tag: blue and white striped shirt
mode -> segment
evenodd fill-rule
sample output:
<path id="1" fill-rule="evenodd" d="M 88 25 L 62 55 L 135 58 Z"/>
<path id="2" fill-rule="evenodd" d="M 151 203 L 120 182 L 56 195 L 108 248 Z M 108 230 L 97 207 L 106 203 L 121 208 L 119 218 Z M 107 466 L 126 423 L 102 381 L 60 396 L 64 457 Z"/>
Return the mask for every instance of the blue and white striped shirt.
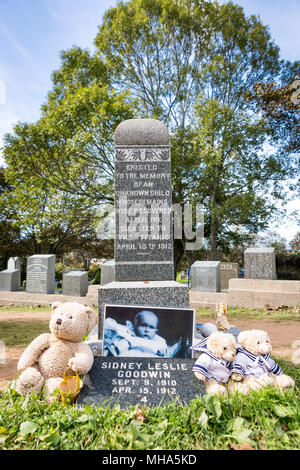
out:
<path id="1" fill-rule="evenodd" d="M 214 380 L 220 383 L 226 383 L 231 374 L 232 366 L 232 362 L 219 358 L 207 349 L 207 338 L 206 338 L 190 348 L 190 349 L 202 353 L 196 361 L 193 367 L 193 372 L 198 372 L 202 374 L 209 380 Z"/>
<path id="2" fill-rule="evenodd" d="M 267 373 L 272 373 L 276 375 L 282 375 L 282 370 L 276 363 L 273 359 L 270 358 L 270 354 L 261 355 L 257 355 L 243 348 L 237 348 L 237 354 L 234 360 L 233 364 L 232 373 L 239 373 L 243 377 L 249 376 L 253 375 L 257 377 Z"/>

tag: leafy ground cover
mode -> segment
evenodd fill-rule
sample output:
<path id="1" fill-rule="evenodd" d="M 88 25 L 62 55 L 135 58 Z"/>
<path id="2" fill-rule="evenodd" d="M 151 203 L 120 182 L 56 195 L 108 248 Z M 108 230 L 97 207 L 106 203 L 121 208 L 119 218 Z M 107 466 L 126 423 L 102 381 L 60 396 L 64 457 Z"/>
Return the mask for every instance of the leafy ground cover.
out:
<path id="1" fill-rule="evenodd" d="M 178 450 L 217 449 L 221 450 L 242 448 L 249 449 L 300 449 L 300 408 L 299 401 L 300 369 L 287 362 L 277 359 L 282 368 L 296 380 L 296 390 L 285 393 L 278 392 L 272 389 L 251 393 L 248 397 L 238 396 L 222 397 L 206 396 L 195 399 L 188 405 L 175 401 L 161 407 L 139 409 L 138 405 L 125 410 L 116 405 L 112 410 L 105 403 L 101 406 L 92 406 L 64 405 L 58 402 L 48 406 L 40 396 L 19 397 L 12 386 L 0 394 L 0 449 L 61 449 L 68 450 L 91 449 L 114 450 L 147 449 Z"/>

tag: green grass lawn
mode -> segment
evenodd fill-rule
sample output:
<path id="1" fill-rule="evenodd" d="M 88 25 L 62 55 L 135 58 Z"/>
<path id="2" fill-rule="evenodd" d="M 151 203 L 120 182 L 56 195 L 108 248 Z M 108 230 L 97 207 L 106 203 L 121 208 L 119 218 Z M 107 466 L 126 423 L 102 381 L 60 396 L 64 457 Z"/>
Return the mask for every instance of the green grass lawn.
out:
<path id="1" fill-rule="evenodd" d="M 49 322 L 41 321 L 16 322 L 12 321 L 6 322 L 0 322 L 0 339 L 4 342 L 7 347 L 16 346 L 27 346 L 32 341 L 39 335 L 43 333 L 50 333 L 49 328 Z"/>
<path id="2" fill-rule="evenodd" d="M 1 311 L 10 312 L 8 311 L 15 312 L 41 312 L 50 311 L 51 309 L 51 307 L 47 305 L 39 306 L 34 306 L 28 305 L 30 306 L 25 305 L 22 305 L 18 306 L 1 306 L 0 309 L 0 313 Z"/>
<path id="3" fill-rule="evenodd" d="M 174 401 L 162 407 L 145 408 L 141 411 L 145 418 L 144 422 L 137 420 L 138 405 L 125 410 L 116 405 L 111 409 L 106 406 L 92 406 L 64 405 L 58 402 L 48 406 L 40 396 L 19 397 L 13 389 L 7 390 L 0 395 L 0 449 L 62 449 L 66 450 L 93 449 L 117 450 L 134 449 L 190 450 L 205 449 L 228 450 L 238 445 L 259 449 L 279 450 L 286 449 L 300 449 L 300 408 L 299 399 L 300 369 L 278 359 L 282 368 L 296 380 L 297 388 L 286 393 L 277 392 L 271 389 L 251 393 L 248 397 L 234 396 L 220 398 L 212 396 L 199 397 L 187 405 Z"/>

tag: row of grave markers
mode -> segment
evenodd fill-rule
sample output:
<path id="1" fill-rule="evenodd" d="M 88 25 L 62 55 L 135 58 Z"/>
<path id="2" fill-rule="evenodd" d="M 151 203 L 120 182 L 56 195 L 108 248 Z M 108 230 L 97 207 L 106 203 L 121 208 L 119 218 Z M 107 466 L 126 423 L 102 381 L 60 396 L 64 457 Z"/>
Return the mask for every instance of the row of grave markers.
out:
<path id="1" fill-rule="evenodd" d="M 54 294 L 55 290 L 55 269 L 56 255 L 34 255 L 27 258 L 26 292 L 29 293 Z M 68 296 L 86 296 L 88 289 L 88 271 L 70 271 L 63 274 L 63 283 L 62 294 Z M 21 263 L 19 257 L 15 257 L 8 260 L 7 270 L 0 272 L 0 291 L 21 291 Z"/>
<path id="2" fill-rule="evenodd" d="M 229 279 L 237 278 L 239 274 L 239 268 L 238 263 L 224 263 L 217 261 L 196 261 L 191 267 L 191 289 L 195 291 L 210 292 L 220 292 L 221 290 L 228 289 Z M 27 258 L 27 267 L 26 292 L 31 293 L 39 293 L 52 294 L 55 290 L 55 255 L 34 255 Z M 245 250 L 245 278 L 252 279 L 276 279 L 275 254 L 275 249 L 254 248 Z M 88 289 L 88 275 L 87 271 L 72 271 L 63 274 L 63 289 L 62 294 L 70 296 L 86 296 Z M 19 257 L 13 257 L 8 260 L 7 270 L 0 272 L 0 291 L 16 291 L 21 290 L 21 265 Z M 115 265 L 113 259 L 104 263 L 101 273 L 101 285 L 104 285 L 115 280 Z M 185 277 L 181 273 L 181 278 Z"/>

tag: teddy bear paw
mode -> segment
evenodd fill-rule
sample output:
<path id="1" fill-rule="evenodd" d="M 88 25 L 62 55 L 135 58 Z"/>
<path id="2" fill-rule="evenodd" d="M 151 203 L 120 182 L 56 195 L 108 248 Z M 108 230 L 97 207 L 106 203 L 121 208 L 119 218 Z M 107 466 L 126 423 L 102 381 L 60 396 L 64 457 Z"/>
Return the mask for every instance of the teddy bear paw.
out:
<path id="1" fill-rule="evenodd" d="M 211 382 L 207 384 L 206 389 L 207 394 L 218 395 L 226 395 L 227 393 L 226 387 L 222 385 L 215 382 Z"/>
<path id="2" fill-rule="evenodd" d="M 49 378 L 46 382 L 44 390 L 44 393 L 45 401 L 49 404 L 60 399 L 60 385 L 63 380 L 64 379 L 59 377 L 57 378 Z"/>
<path id="3" fill-rule="evenodd" d="M 290 377 L 284 374 L 278 376 L 276 376 L 275 380 L 276 384 L 276 388 L 280 389 L 278 390 L 283 390 L 287 388 L 294 388 L 295 384 L 294 380 Z"/>
<path id="4" fill-rule="evenodd" d="M 20 394 L 25 396 L 30 395 L 33 391 L 33 393 L 38 394 L 42 389 L 44 382 L 44 378 L 37 369 L 33 367 L 29 367 L 29 368 L 22 372 L 16 383 L 16 391 Z"/>

